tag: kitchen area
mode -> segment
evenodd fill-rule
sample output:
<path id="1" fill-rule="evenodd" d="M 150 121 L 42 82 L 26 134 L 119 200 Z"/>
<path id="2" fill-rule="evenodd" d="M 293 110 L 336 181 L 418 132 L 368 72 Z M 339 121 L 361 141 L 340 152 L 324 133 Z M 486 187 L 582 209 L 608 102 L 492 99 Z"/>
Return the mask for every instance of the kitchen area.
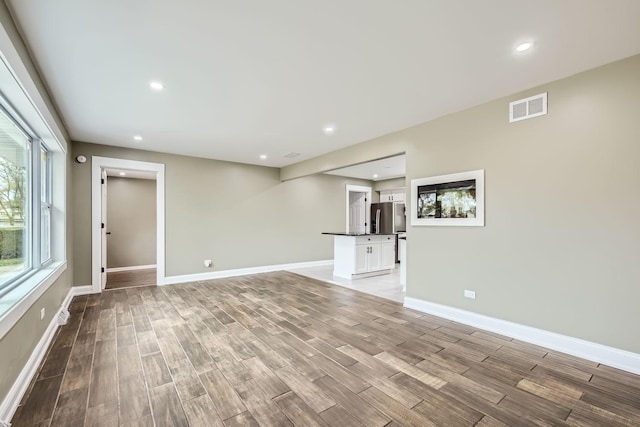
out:
<path id="1" fill-rule="evenodd" d="M 390 274 L 400 260 L 399 245 L 399 237 L 406 237 L 406 218 L 404 198 L 404 192 L 394 191 L 393 195 L 383 192 L 379 198 L 384 201 L 377 203 L 371 203 L 365 197 L 364 208 L 368 210 L 365 220 L 365 229 L 360 228 L 358 231 L 354 231 L 351 223 L 345 232 L 326 232 L 322 234 L 334 236 L 334 276 L 350 279 L 356 279 L 386 274 Z M 350 215 L 351 220 L 360 220 L 358 215 Z"/>
<path id="2" fill-rule="evenodd" d="M 292 270 L 297 273 L 403 303 L 406 286 L 406 232 L 407 220 L 404 171 L 404 155 L 329 172 L 336 175 L 345 175 L 357 177 L 374 176 L 372 187 L 347 185 L 345 189 L 345 230 L 328 230 L 322 233 L 333 240 L 333 265 Z M 383 170 L 388 173 L 384 175 L 371 170 Z"/>

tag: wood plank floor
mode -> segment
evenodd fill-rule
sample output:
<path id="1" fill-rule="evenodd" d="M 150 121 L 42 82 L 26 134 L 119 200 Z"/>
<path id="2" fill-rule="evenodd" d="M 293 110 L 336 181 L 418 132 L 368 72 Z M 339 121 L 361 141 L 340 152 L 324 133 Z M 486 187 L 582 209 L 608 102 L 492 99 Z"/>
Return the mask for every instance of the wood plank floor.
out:
<path id="1" fill-rule="evenodd" d="M 156 285 L 157 278 L 156 273 L 156 268 L 152 268 L 148 269 L 132 270 L 125 271 L 107 272 L 107 278 L 106 289 L 116 289 L 140 286 Z"/>
<path id="2" fill-rule="evenodd" d="M 619 426 L 640 425 L 640 377 L 627 373 L 404 308 L 400 304 L 286 272 L 280 272 L 172 286 L 132 288 L 73 298 L 70 322 L 60 329 L 38 373 L 12 421 L 12 426 L 315 426 L 444 426 L 588 425 Z"/>

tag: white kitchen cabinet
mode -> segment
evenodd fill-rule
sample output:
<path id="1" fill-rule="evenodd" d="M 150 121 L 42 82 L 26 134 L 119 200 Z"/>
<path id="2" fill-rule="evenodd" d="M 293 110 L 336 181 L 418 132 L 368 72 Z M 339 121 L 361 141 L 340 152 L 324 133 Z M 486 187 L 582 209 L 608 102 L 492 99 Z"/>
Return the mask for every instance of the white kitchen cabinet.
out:
<path id="1" fill-rule="evenodd" d="M 381 269 L 381 243 L 376 243 L 369 245 L 369 252 L 367 260 L 368 264 L 367 265 L 367 271 L 376 271 Z"/>
<path id="2" fill-rule="evenodd" d="M 404 202 L 405 200 L 405 191 L 403 190 L 394 190 L 392 193 L 392 201 L 397 202 Z"/>
<path id="3" fill-rule="evenodd" d="M 366 273 L 368 270 L 369 246 L 365 245 L 356 245 L 355 250 L 355 274 Z"/>
<path id="4" fill-rule="evenodd" d="M 392 202 L 392 192 L 390 191 L 381 191 L 380 194 L 380 202 Z"/>
<path id="5" fill-rule="evenodd" d="M 388 190 L 386 191 L 380 191 L 380 202 L 405 202 L 405 190 Z"/>
<path id="6" fill-rule="evenodd" d="M 389 237 L 393 240 L 384 240 L 381 244 L 381 269 L 391 269 L 395 268 L 395 235 L 393 236 L 384 236 Z"/>
<path id="7" fill-rule="evenodd" d="M 372 271 L 379 270 L 381 263 L 381 254 L 380 245 L 382 236 L 358 236 L 356 239 L 356 266 L 355 273 L 357 274 L 366 273 Z"/>
<path id="8" fill-rule="evenodd" d="M 362 236 L 334 235 L 334 275 L 340 277 L 351 279 L 376 275 L 387 274 L 395 267 L 395 235 L 366 235 Z"/>

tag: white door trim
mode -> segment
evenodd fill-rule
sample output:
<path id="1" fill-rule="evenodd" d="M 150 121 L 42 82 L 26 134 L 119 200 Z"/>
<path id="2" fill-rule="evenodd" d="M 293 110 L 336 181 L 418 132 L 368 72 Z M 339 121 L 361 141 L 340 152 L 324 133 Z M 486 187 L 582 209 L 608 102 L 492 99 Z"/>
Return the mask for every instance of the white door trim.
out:
<path id="1" fill-rule="evenodd" d="M 350 192 L 361 192 L 367 193 L 367 199 L 365 207 L 365 215 L 367 227 L 370 227 L 370 212 L 372 192 L 372 188 L 363 186 L 351 185 L 347 184 L 345 193 L 346 203 L 346 221 L 345 230 L 348 234 L 349 230 L 350 209 Z M 367 232 L 367 230 L 364 231 Z"/>
<path id="2" fill-rule="evenodd" d="M 121 159 L 92 156 L 92 176 L 91 180 L 92 192 L 92 271 L 91 284 L 94 293 L 101 293 L 101 245 L 101 214 L 102 208 L 101 187 L 101 170 L 107 168 L 156 172 L 156 191 L 157 241 L 156 245 L 157 285 L 163 285 L 165 278 L 165 168 L 164 164 L 153 163 Z"/>

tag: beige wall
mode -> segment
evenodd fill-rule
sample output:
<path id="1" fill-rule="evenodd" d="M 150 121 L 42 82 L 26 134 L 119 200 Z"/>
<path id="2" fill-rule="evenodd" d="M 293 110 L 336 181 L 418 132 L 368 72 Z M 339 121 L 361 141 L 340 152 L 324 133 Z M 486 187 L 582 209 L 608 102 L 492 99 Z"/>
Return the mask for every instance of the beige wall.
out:
<path id="1" fill-rule="evenodd" d="M 152 265 L 156 263 L 156 181 L 147 179 L 123 178 L 110 176 L 107 180 L 107 229 L 110 234 L 107 239 L 107 264 L 108 268 Z"/>
<path id="2" fill-rule="evenodd" d="M 380 138 L 346 147 L 323 155 L 287 166 L 281 169 L 280 178 L 284 181 L 313 174 L 325 172 L 353 165 L 394 156 L 405 153 L 406 148 L 409 141 L 405 139 L 401 133 L 394 133 Z"/>
<path id="3" fill-rule="evenodd" d="M 332 239 L 320 232 L 345 229 L 345 184 L 370 185 L 372 182 L 324 175 L 315 175 L 281 183 L 279 169 L 83 143 L 73 143 L 73 155 L 101 156 L 146 161 L 165 164 L 166 232 L 166 274 L 171 276 L 261 266 L 332 259 L 333 255 Z M 83 165 L 74 165 L 72 174 L 74 193 L 74 258 L 75 262 L 74 279 L 76 284 L 89 284 L 91 267 L 90 206 L 90 161 Z M 205 268 L 202 262 L 206 259 L 213 259 L 214 268 Z"/>
<path id="4" fill-rule="evenodd" d="M 0 402 L 4 399 L 28 360 L 47 327 L 59 309 L 70 288 L 73 281 L 72 274 L 72 262 L 69 258 L 69 264 L 67 269 L 62 275 L 30 308 L 5 336 L 0 339 Z M 44 116 L 52 118 L 53 122 L 48 124 L 57 135 L 64 139 L 67 135 L 40 79 L 11 18 L 4 2 L 0 2 L 0 25 L 10 36 L 13 46 L 17 51 L 21 61 L 31 76 L 21 76 L 22 79 L 30 78 L 35 85 L 46 105 L 47 111 L 40 111 Z M 72 218 L 70 211 L 72 195 L 70 191 L 70 181 L 66 186 L 66 216 L 67 220 L 66 241 L 67 257 L 72 251 L 71 228 Z M 43 306 L 46 311 L 45 319 L 40 320 L 40 310 Z M 72 159 L 67 155 L 67 168 Z M 33 98 L 36 93 L 28 93 Z"/>
<path id="5" fill-rule="evenodd" d="M 405 188 L 406 184 L 406 180 L 403 176 L 403 178 L 397 178 L 374 182 L 373 186 L 373 190 L 378 192 L 382 191 L 398 189 Z"/>
<path id="6" fill-rule="evenodd" d="M 630 58 L 360 144 L 283 169 L 283 178 L 326 170 L 379 158 L 381 147 L 403 144 L 407 155 L 407 183 L 416 178 L 480 169 L 486 169 L 486 226 L 481 228 L 408 227 L 407 255 L 408 259 L 407 296 L 434 302 L 639 353 L 640 341 L 632 325 L 640 323 L 639 300 L 640 223 L 635 216 L 640 210 L 640 198 L 635 197 L 640 179 L 640 121 L 637 116 L 640 111 L 640 55 Z M 508 124 L 508 102 L 546 91 L 549 98 L 549 115 Z M 478 292 L 476 301 L 463 298 L 465 288 Z"/>
<path id="7" fill-rule="evenodd" d="M 408 296 L 463 309 L 639 353 L 640 343 L 635 325 L 640 324 L 639 287 L 640 234 L 638 185 L 640 181 L 640 103 L 640 55 L 430 122 L 403 132 L 401 136 L 411 141 L 407 151 L 407 180 L 485 168 L 486 226 L 481 228 L 451 227 L 408 227 Z M 507 120 L 508 102 L 548 91 L 549 115 L 511 124 Z M 478 292 L 476 301 L 463 298 L 465 288 Z"/>

